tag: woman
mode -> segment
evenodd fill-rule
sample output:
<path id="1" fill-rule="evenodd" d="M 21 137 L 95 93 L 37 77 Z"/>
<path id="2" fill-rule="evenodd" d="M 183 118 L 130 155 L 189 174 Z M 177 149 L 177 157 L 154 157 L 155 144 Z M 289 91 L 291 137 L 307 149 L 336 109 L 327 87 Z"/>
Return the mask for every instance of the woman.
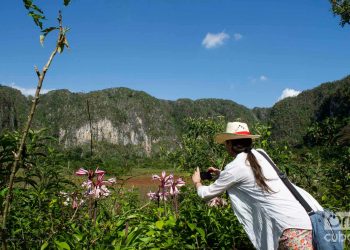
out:
<path id="1" fill-rule="evenodd" d="M 218 179 L 211 185 L 205 186 L 201 184 L 199 168 L 194 172 L 192 178 L 193 182 L 197 189 L 198 195 L 204 199 L 210 199 L 219 195 L 226 191 L 230 199 L 233 210 L 238 219 L 243 226 L 254 246 L 258 249 L 312 249 L 312 229 L 309 217 L 302 205 L 297 201 L 284 184 L 268 161 L 256 150 L 252 148 L 252 140 L 258 138 L 260 135 L 251 135 L 248 128 L 247 124 L 238 122 L 232 122 L 227 124 L 226 132 L 215 135 L 215 141 L 226 145 L 226 149 L 231 156 L 236 157 L 233 161 L 226 165 L 223 171 L 211 167 L 207 170 L 214 172 L 219 175 Z M 296 187 L 299 192 L 314 210 L 322 210 L 322 208 L 315 199 L 303 189 Z"/>

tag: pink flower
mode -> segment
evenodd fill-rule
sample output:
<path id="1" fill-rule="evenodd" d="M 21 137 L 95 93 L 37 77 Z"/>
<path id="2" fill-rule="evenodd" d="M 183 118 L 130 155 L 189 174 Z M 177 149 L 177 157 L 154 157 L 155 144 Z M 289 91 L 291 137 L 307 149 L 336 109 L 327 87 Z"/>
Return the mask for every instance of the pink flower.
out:
<path id="1" fill-rule="evenodd" d="M 208 203 L 209 206 L 212 207 L 219 207 L 226 206 L 227 204 L 226 200 L 223 199 L 219 197 L 215 197 L 211 199 Z"/>
<path id="2" fill-rule="evenodd" d="M 91 170 L 86 170 L 82 168 L 81 168 L 75 173 L 78 175 L 88 175 L 88 180 L 87 180 L 82 183 L 82 187 L 86 188 L 86 195 L 89 195 L 97 199 L 102 197 L 106 197 L 110 195 L 110 191 L 106 188 L 107 184 L 109 186 L 117 182 L 115 178 L 111 178 L 107 180 L 103 180 L 104 176 L 106 172 L 97 168 L 96 169 L 95 171 Z M 96 179 L 94 178 L 96 175 Z"/>
<path id="3" fill-rule="evenodd" d="M 81 186 L 88 189 L 88 188 L 92 187 L 93 183 L 91 180 L 86 180 L 88 181 L 84 181 Z"/>
<path id="4" fill-rule="evenodd" d="M 102 197 L 106 197 L 110 195 L 110 192 L 105 185 L 101 185 L 103 186 L 96 186 L 90 191 L 89 195 L 91 195 L 95 198 L 97 199 Z"/>
<path id="5" fill-rule="evenodd" d="M 152 180 L 156 180 L 160 181 L 160 183 L 158 187 L 158 191 L 156 193 L 152 192 L 151 191 L 147 194 L 150 200 L 167 200 L 169 195 L 174 196 L 175 196 L 180 193 L 179 189 L 178 188 L 185 185 L 185 183 L 182 178 L 178 178 L 175 182 L 174 180 L 174 176 L 175 175 L 171 174 L 167 176 L 165 171 L 162 171 L 161 176 L 157 175 L 152 175 Z"/>
<path id="6" fill-rule="evenodd" d="M 160 200 L 165 200 L 165 202 L 168 198 L 167 197 L 169 196 L 169 192 L 163 192 L 159 194 Z"/>
<path id="7" fill-rule="evenodd" d="M 105 171 L 101 170 L 100 171 L 98 167 L 97 167 L 95 171 L 91 170 L 86 170 L 82 168 L 81 168 L 77 171 L 74 173 L 79 176 L 86 175 L 90 176 L 89 177 L 89 179 L 93 178 L 95 174 L 100 175 L 98 176 L 106 174 L 105 173 Z"/>
<path id="8" fill-rule="evenodd" d="M 85 175 L 88 175 L 89 171 L 86 170 L 82 168 L 79 169 L 79 170 L 74 173 L 79 176 Z"/>
<path id="9" fill-rule="evenodd" d="M 158 200 L 159 195 L 157 193 L 149 191 L 151 192 L 147 193 L 147 197 L 148 196 L 150 200 Z"/>
<path id="10" fill-rule="evenodd" d="M 104 175 L 105 173 L 105 171 L 101 170 L 99 170 L 98 166 L 95 171 L 95 174 L 100 175 Z"/>
<path id="11" fill-rule="evenodd" d="M 170 194 L 173 195 L 178 195 L 180 192 L 178 188 L 179 187 L 181 187 L 185 185 L 185 180 L 184 182 L 182 178 L 179 178 L 175 181 L 174 181 L 170 187 Z"/>
<path id="12" fill-rule="evenodd" d="M 165 171 L 162 171 L 162 172 L 161 176 L 157 175 L 152 175 L 152 180 L 158 180 L 160 181 L 160 185 L 158 185 L 162 188 L 166 187 L 171 186 L 174 176 L 173 178 L 173 174 L 171 174 L 168 176 L 167 176 Z"/>

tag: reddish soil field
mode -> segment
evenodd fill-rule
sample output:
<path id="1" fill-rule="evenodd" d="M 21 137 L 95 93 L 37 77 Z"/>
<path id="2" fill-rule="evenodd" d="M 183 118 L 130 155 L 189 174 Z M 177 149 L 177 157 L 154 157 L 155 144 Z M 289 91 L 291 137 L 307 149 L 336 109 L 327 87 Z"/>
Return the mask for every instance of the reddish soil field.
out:
<path id="1" fill-rule="evenodd" d="M 152 175 L 150 174 L 146 174 L 148 175 L 143 175 L 131 177 L 125 177 L 122 179 L 126 180 L 125 183 L 125 187 L 132 187 L 139 190 L 141 200 L 143 200 L 147 199 L 147 193 L 151 191 L 153 192 L 157 191 L 159 183 L 159 181 L 158 180 L 154 181 L 152 179 Z M 187 185 L 189 182 L 189 178 L 184 178 Z M 180 177 L 175 175 L 175 179 L 179 178 Z"/>

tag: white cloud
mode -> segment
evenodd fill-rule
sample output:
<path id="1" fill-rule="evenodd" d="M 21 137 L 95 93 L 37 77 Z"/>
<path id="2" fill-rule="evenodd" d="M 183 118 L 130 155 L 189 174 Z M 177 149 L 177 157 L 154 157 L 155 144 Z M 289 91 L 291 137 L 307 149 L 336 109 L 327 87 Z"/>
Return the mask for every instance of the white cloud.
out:
<path id="1" fill-rule="evenodd" d="M 230 37 L 227 33 L 223 32 L 215 34 L 209 33 L 208 32 L 202 42 L 202 44 L 205 48 L 209 49 L 218 47 L 223 45 L 225 41 L 229 39 Z"/>
<path id="2" fill-rule="evenodd" d="M 248 77 L 248 80 L 252 83 L 254 83 L 266 81 L 268 80 L 268 77 L 264 75 L 262 75 L 258 77 L 252 76 Z"/>
<path id="3" fill-rule="evenodd" d="M 36 88 L 25 88 L 18 86 L 14 83 L 6 84 L 8 83 L 1 83 L 1 85 L 3 85 L 11 87 L 20 91 L 21 91 L 22 94 L 26 96 L 34 96 L 36 91 Z M 44 94 L 54 89 L 41 89 L 41 94 Z"/>
<path id="4" fill-rule="evenodd" d="M 238 33 L 236 33 L 232 36 L 235 38 L 233 39 L 237 41 L 243 38 L 242 34 Z"/>
<path id="5" fill-rule="evenodd" d="M 279 101 L 285 98 L 289 97 L 293 97 L 298 95 L 302 92 L 300 91 L 295 90 L 293 89 L 287 88 L 285 89 L 284 89 L 281 95 L 278 100 Z"/>
<path id="6" fill-rule="evenodd" d="M 262 81 L 266 81 L 269 79 L 264 75 L 262 75 L 258 78 Z"/>

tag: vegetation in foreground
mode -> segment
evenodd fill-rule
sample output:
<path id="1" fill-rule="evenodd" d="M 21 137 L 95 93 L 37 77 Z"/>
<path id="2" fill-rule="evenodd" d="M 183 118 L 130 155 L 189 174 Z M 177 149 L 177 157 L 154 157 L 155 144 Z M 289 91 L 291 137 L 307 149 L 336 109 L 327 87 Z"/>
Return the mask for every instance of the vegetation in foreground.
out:
<path id="1" fill-rule="evenodd" d="M 122 185 L 120 172 L 109 173 L 91 157 L 80 163 L 71 161 L 69 169 L 67 155 L 57 152 L 51 146 L 53 138 L 45 136 L 45 130 L 35 132 L 30 131 L 25 150 L 16 179 L 10 215 L 7 226 L 9 233 L 7 241 L 10 248 L 36 249 L 138 249 L 144 247 L 158 249 L 252 249 L 252 245 L 238 222 L 225 198 L 207 203 L 198 198 L 192 185 L 165 173 L 159 168 L 153 177 L 150 174 L 149 181 L 159 183 L 159 188 L 152 189 L 149 194 L 150 200 L 146 202 L 140 200 L 138 190 Z M 305 141 L 309 146 L 293 149 L 285 145 L 279 145 L 272 141 L 269 127 L 262 125 L 255 126 L 255 132 L 262 135 L 256 146 L 267 150 L 280 168 L 287 172 L 292 181 L 305 188 L 325 206 L 336 211 L 349 211 L 349 175 L 350 149 L 345 136 L 338 135 L 339 121 L 334 120 L 331 127 L 329 120 L 311 127 Z M 182 138 L 182 147 L 163 156 L 164 168 L 178 168 L 185 172 L 192 173 L 194 166 L 202 166 L 204 170 L 209 166 L 223 167 L 229 160 L 222 147 L 212 143 L 212 136 L 218 131 L 222 131 L 224 121 L 220 119 L 187 119 L 186 124 L 186 132 Z M 12 152 L 19 144 L 19 133 L 5 133 L 0 137 L 1 187 L 1 204 L 7 192 L 8 172 L 13 160 Z"/>

